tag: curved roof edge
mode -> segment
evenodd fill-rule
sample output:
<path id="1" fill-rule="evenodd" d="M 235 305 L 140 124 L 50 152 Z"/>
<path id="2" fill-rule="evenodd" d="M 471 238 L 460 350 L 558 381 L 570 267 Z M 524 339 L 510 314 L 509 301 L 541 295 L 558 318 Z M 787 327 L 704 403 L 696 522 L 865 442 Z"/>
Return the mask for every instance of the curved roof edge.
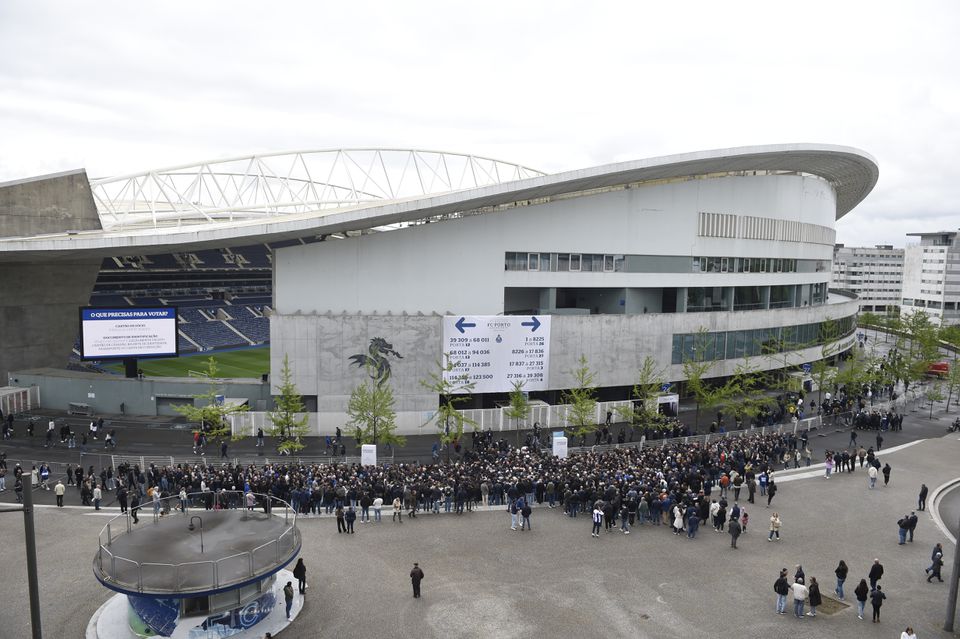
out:
<path id="1" fill-rule="evenodd" d="M 21 238 L 0 239 L 0 261 L 11 261 L 37 257 L 71 257 L 79 254 L 104 256 L 159 253 L 280 240 L 322 233 L 329 234 L 409 222 L 427 217 L 507 204 L 514 201 L 542 198 L 636 182 L 738 171 L 785 171 L 805 173 L 823 178 L 832 184 L 837 194 L 837 220 L 849 212 L 872 191 L 879 177 L 879 168 L 875 159 L 863 151 L 845 146 L 800 143 L 743 147 L 702 151 L 622 162 L 546 175 L 463 190 L 398 200 L 361 204 L 353 207 L 280 216 L 267 219 L 212 223 L 178 228 L 155 228 L 121 231 L 92 231 Z"/>

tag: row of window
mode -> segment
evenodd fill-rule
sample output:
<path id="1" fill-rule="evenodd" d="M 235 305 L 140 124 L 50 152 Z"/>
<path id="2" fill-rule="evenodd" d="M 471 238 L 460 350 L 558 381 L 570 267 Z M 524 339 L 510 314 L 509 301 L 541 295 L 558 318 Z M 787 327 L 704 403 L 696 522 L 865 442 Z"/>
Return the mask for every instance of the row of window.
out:
<path id="1" fill-rule="evenodd" d="M 806 348 L 837 340 L 855 331 L 855 315 L 837 320 L 781 327 L 709 333 L 677 334 L 673 335 L 672 352 L 672 364 L 680 364 L 695 358 L 704 361 L 731 359 L 769 355 Z"/>
<path id="2" fill-rule="evenodd" d="M 505 252 L 505 271 L 584 272 L 680 273 L 684 272 L 753 273 L 827 272 L 830 268 L 830 261 L 786 258 L 763 258 L 714 256 L 692 257 L 661 255 L 640 255 L 534 252 Z"/>
<path id="3" fill-rule="evenodd" d="M 624 254 L 543 253 L 507 252 L 505 256 L 505 271 L 538 271 L 601 272 L 623 272 Z"/>
<path id="4" fill-rule="evenodd" d="M 734 257 L 694 257 L 693 262 L 693 272 L 715 272 L 724 273 L 729 272 L 750 273 L 797 272 L 798 260 L 789 258 L 756 258 Z M 815 272 L 820 272 L 826 270 L 828 262 L 823 260 L 816 260 Z"/>

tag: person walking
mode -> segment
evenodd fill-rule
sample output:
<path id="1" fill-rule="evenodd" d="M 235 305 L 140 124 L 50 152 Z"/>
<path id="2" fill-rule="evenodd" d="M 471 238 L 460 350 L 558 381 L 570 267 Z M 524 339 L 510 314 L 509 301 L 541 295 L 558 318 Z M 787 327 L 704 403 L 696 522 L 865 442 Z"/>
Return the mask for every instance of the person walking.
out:
<path id="1" fill-rule="evenodd" d="M 786 614 L 786 603 L 790 588 L 787 578 L 787 569 L 783 568 L 780 572 L 780 574 L 774 585 L 774 590 L 777 595 L 776 610 L 776 614 Z"/>
<path id="2" fill-rule="evenodd" d="M 291 611 L 293 603 L 294 592 L 293 591 L 292 582 L 288 581 L 284 587 L 283 591 L 285 603 L 286 614 L 286 618 L 288 621 L 291 620 Z"/>
<path id="3" fill-rule="evenodd" d="M 778 513 L 774 512 L 770 518 L 770 526 L 769 531 L 768 542 L 773 540 L 774 536 L 776 536 L 778 542 L 780 539 L 780 530 L 782 523 L 781 519 Z"/>
<path id="4" fill-rule="evenodd" d="M 939 582 L 943 582 L 941 575 L 941 570 L 943 565 L 942 554 L 940 553 L 936 553 L 933 558 L 932 566 L 929 569 L 929 574 L 927 578 L 927 582 L 930 583 L 933 577 L 937 578 Z"/>
<path id="5" fill-rule="evenodd" d="M 868 575 L 870 582 L 870 587 L 872 593 L 878 586 L 877 582 L 881 579 L 884 571 L 883 567 L 878 558 L 874 558 L 874 563 L 871 568 Z"/>
<path id="6" fill-rule="evenodd" d="M 377 496 L 373 501 L 372 505 L 374 513 L 374 522 L 381 522 L 382 513 L 383 497 Z"/>
<path id="7" fill-rule="evenodd" d="M 769 508 L 773 498 L 777 492 L 778 488 L 774 481 L 772 477 L 768 479 L 767 494 L 768 499 L 767 502 L 767 508 Z"/>
<path id="8" fill-rule="evenodd" d="M 862 620 L 866 603 L 869 593 L 869 589 L 865 579 L 862 579 L 855 589 L 855 596 L 857 601 L 858 613 L 858 619 Z"/>
<path id="9" fill-rule="evenodd" d="M 798 619 L 802 619 L 804 615 L 804 609 L 805 601 L 809 593 L 808 587 L 804 585 L 804 578 L 798 577 L 792 587 L 791 586 L 794 600 L 794 614 Z"/>
<path id="10" fill-rule="evenodd" d="M 737 519 L 732 519 L 729 523 L 727 527 L 729 533 L 731 537 L 731 546 L 733 549 L 737 549 L 737 541 L 742 531 L 742 527 Z"/>
<path id="11" fill-rule="evenodd" d="M 139 491 L 135 486 L 131 491 L 130 512 L 134 524 L 139 523 L 139 511 L 141 503 Z"/>
<path id="12" fill-rule="evenodd" d="M 931 554 L 931 566 L 925 569 L 925 573 L 929 573 L 933 568 L 932 564 L 935 559 L 938 555 L 943 556 L 943 549 L 941 543 L 937 543 L 934 547 Z"/>
<path id="13" fill-rule="evenodd" d="M 57 507 L 63 507 L 63 499 L 65 491 L 65 487 L 61 480 L 59 480 L 54 489 L 56 499 Z"/>
<path id="14" fill-rule="evenodd" d="M 417 563 L 415 561 L 413 568 L 410 573 L 413 591 L 413 598 L 421 598 L 421 582 L 424 577 L 424 573 Z"/>
<path id="15" fill-rule="evenodd" d="M 93 497 L 95 510 L 99 511 L 102 498 L 102 491 L 99 485 L 95 485 L 93 489 Z"/>
<path id="16" fill-rule="evenodd" d="M 871 602 L 873 610 L 873 623 L 879 623 L 880 619 L 880 610 L 884 599 L 886 599 L 886 595 L 882 591 L 881 586 L 878 584 L 875 590 L 871 594 Z"/>
<path id="17" fill-rule="evenodd" d="M 928 494 L 928 488 L 924 482 L 921 486 L 918 498 L 918 506 L 917 510 L 921 511 L 925 510 L 927 494 Z"/>
<path id="18" fill-rule="evenodd" d="M 889 484 L 891 471 L 892 469 L 888 462 L 883 467 L 882 472 L 884 480 L 884 485 L 885 487 Z"/>
<path id="19" fill-rule="evenodd" d="M 299 594 L 304 595 L 307 586 L 306 581 L 306 570 L 303 558 L 299 558 L 293 571 L 293 575 L 298 581 L 298 588 Z"/>
<path id="20" fill-rule="evenodd" d="M 876 467 L 870 465 L 867 470 L 868 478 L 868 484 L 870 489 L 874 489 L 877 480 L 878 474 Z"/>
<path id="21" fill-rule="evenodd" d="M 343 507 L 338 505 L 335 511 L 338 533 L 346 532 L 347 529 Z"/>
<path id="22" fill-rule="evenodd" d="M 816 608 L 822 603 L 822 599 L 818 583 L 815 577 L 811 577 L 810 581 L 808 598 L 810 609 L 806 616 L 816 617 Z"/>
<path id="23" fill-rule="evenodd" d="M 844 593 L 843 586 L 848 574 L 848 568 L 844 560 L 840 560 L 835 572 L 837 583 L 835 590 L 835 592 L 840 600 L 844 600 Z"/>

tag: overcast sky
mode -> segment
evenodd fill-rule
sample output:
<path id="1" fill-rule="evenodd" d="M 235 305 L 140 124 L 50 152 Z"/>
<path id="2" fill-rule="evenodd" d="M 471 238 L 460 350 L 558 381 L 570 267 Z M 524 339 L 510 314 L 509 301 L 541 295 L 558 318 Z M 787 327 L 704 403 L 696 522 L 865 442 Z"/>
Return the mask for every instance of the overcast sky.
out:
<path id="1" fill-rule="evenodd" d="M 768 143 L 819 142 L 859 147 L 879 160 L 881 181 L 868 199 L 838 224 L 838 240 L 851 245 L 904 244 L 906 232 L 958 229 L 960 122 L 960 3 L 954 2 L 631 2 L 627 3 L 539 2 L 442 2 L 342 3 L 242 2 L 84 2 L 0 1 L 0 181 L 80 167 L 97 177 L 260 151 L 367 146 L 428 148 L 488 155 L 550 172 L 681 152 Z"/>

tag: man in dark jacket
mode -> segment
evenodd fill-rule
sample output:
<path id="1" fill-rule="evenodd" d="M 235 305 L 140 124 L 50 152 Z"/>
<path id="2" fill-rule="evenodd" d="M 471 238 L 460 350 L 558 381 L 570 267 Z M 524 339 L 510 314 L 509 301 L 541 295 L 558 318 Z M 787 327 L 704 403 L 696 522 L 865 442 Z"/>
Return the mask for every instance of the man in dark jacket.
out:
<path id="1" fill-rule="evenodd" d="M 916 527 L 918 523 L 918 518 L 914 512 L 907 518 L 908 528 L 909 542 L 913 542 L 914 532 Z"/>
<path id="2" fill-rule="evenodd" d="M 410 574 L 413 590 L 413 594 L 414 598 L 420 598 L 421 595 L 420 590 L 420 586 L 421 582 L 424 577 L 424 573 L 417 563 L 415 562 Z"/>
<path id="3" fill-rule="evenodd" d="M 930 573 L 927 578 L 927 582 L 930 583 L 933 577 L 937 577 L 938 581 L 943 582 L 941 575 L 941 569 L 943 565 L 942 557 L 942 553 L 936 553 L 933 558 L 933 562 L 931 567 L 927 569 Z"/>
<path id="4" fill-rule="evenodd" d="M 786 607 L 787 596 L 789 592 L 789 584 L 787 580 L 787 568 L 781 569 L 780 575 L 774 585 L 774 590 L 777 595 L 776 612 L 779 614 L 786 614 L 785 605 Z"/>
<path id="5" fill-rule="evenodd" d="M 919 494 L 918 501 L 918 510 L 925 511 L 926 499 L 928 492 L 928 488 L 926 484 L 922 484 Z"/>
<path id="6" fill-rule="evenodd" d="M 898 545 L 905 545 L 907 533 L 909 529 L 909 517 L 905 515 L 897 521 L 898 527 L 899 540 Z"/>
<path id="7" fill-rule="evenodd" d="M 739 521 L 735 519 L 731 519 L 728 525 L 728 531 L 731 537 L 731 546 L 733 549 L 737 549 L 737 541 L 742 531 Z"/>
<path id="8" fill-rule="evenodd" d="M 871 591 L 877 590 L 877 583 L 882 577 L 884 571 L 883 567 L 878 558 L 875 558 L 868 575 L 870 582 Z"/>

